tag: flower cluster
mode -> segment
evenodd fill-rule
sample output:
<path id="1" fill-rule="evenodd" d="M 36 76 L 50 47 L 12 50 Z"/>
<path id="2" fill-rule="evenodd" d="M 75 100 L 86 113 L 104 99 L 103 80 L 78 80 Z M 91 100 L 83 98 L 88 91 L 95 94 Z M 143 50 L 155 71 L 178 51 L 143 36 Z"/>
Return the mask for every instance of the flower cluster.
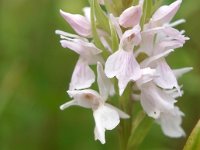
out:
<path id="1" fill-rule="evenodd" d="M 114 129 L 119 123 L 121 118 L 128 119 L 131 114 L 127 114 L 116 107 L 105 102 L 115 94 L 122 97 L 129 83 L 132 83 L 132 96 L 133 100 L 139 100 L 142 107 L 148 116 L 154 118 L 160 125 L 165 135 L 172 137 L 182 137 L 185 133 L 181 127 L 182 117 L 184 115 L 175 104 L 178 97 L 182 96 L 183 92 L 177 81 L 181 75 L 193 69 L 189 67 L 172 70 L 165 59 L 175 49 L 182 47 L 185 42 L 189 38 L 184 36 L 184 31 L 180 31 L 174 28 L 175 26 L 186 21 L 183 19 L 170 23 L 181 5 L 182 0 L 177 0 L 171 4 L 162 6 L 155 11 L 152 11 L 152 16 L 145 18 L 147 11 L 144 5 L 145 1 L 140 0 L 138 4 L 127 8 L 118 15 L 114 14 L 108 10 L 107 12 L 103 11 L 100 5 L 104 5 L 105 0 L 99 0 L 99 4 L 96 0 L 91 0 L 91 7 L 83 8 L 84 16 L 77 14 L 68 13 L 61 10 L 60 12 L 62 16 L 71 26 L 77 34 L 77 35 L 57 30 L 56 34 L 60 35 L 60 42 L 63 48 L 67 48 L 72 50 L 78 54 L 79 58 L 76 64 L 67 93 L 74 99 L 60 106 L 62 110 L 70 106 L 75 105 L 92 109 L 95 122 L 94 137 L 102 142 L 100 143 L 105 143 L 105 131 Z M 99 91 L 91 90 L 92 84 L 97 81 Z M 118 87 L 114 87 L 115 80 L 111 78 L 116 78 L 118 82 Z M 96 69 L 90 67 L 96 64 Z M 95 9 L 98 9 L 95 15 Z M 97 75 L 95 80 L 95 71 Z"/>

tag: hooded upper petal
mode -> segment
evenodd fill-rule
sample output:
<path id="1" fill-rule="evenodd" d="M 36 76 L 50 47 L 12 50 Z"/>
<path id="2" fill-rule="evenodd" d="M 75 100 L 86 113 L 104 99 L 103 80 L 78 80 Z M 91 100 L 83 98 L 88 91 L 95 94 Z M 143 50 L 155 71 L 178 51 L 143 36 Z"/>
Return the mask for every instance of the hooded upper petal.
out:
<path id="1" fill-rule="evenodd" d="M 158 25 L 163 25 L 165 23 L 169 23 L 175 15 L 177 12 L 179 8 L 181 3 L 182 3 L 182 0 L 176 0 L 176 1 L 169 5 L 165 5 L 160 7 L 153 15 L 152 18 L 152 22 L 156 23 Z"/>
<path id="2" fill-rule="evenodd" d="M 127 51 L 132 51 L 134 47 L 135 46 L 139 45 L 141 41 L 141 33 L 140 35 L 141 27 L 138 25 L 135 26 L 135 27 L 129 30 L 125 31 L 120 40 L 120 44 L 119 47 L 124 50 Z"/>
<path id="3" fill-rule="evenodd" d="M 91 35 L 91 27 L 90 22 L 91 21 L 87 20 L 87 18 L 78 14 L 73 14 L 65 12 L 61 10 L 60 11 L 60 12 L 62 16 L 70 25 L 76 32 L 78 34 L 82 36 L 87 37 Z"/>
<path id="4" fill-rule="evenodd" d="M 135 25 L 139 24 L 142 13 L 142 9 L 140 5 L 136 6 L 134 6 L 130 7 L 123 11 L 119 18 L 119 24 L 124 27 L 126 28 L 130 27 L 134 27 Z"/>

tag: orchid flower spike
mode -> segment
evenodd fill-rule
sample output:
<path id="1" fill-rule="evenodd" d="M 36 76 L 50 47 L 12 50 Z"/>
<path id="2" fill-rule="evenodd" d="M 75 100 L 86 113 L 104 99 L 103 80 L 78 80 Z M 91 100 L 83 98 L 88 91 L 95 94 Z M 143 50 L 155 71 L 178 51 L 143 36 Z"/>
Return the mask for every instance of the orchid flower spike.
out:
<path id="1" fill-rule="evenodd" d="M 149 16 L 152 11 L 149 4 L 143 0 L 139 0 L 137 5 L 127 8 L 123 8 L 131 3 L 127 1 L 122 7 L 120 3 L 115 4 L 108 0 L 98 0 L 90 7 L 83 8 L 84 15 L 74 14 L 68 13 L 61 10 L 60 13 L 78 35 L 57 30 L 56 34 L 60 35 L 60 42 L 62 47 L 70 49 L 79 55 L 79 57 L 72 75 L 68 93 L 72 100 L 60 106 L 61 111 L 73 105 L 84 107 L 92 110 L 95 123 L 94 133 L 95 140 L 99 140 L 103 145 L 106 142 L 105 137 L 105 131 L 114 129 L 119 123 L 121 118 L 128 119 L 129 115 L 108 103 L 107 100 L 115 94 L 116 94 L 114 85 L 116 85 L 111 78 L 117 78 L 118 96 L 125 96 L 124 92 L 129 82 L 133 82 L 130 96 L 140 102 L 145 113 L 159 124 L 164 134 L 170 137 L 180 137 L 185 135 L 181 125 L 183 114 L 175 104 L 178 98 L 183 95 L 182 86 L 179 85 L 178 80 L 183 74 L 192 70 L 191 67 L 176 69 L 172 69 L 166 60 L 166 57 L 177 49 L 182 47 L 189 38 L 185 35 L 185 30 L 179 31 L 174 27 L 186 21 L 183 19 L 170 23 L 180 7 L 182 0 L 176 0 L 171 4 L 162 6 L 154 11 L 153 15 Z M 98 88 L 98 92 L 90 87 L 96 81 Z M 96 65 L 96 72 L 91 65 Z M 103 8 L 108 9 L 106 12 Z"/>

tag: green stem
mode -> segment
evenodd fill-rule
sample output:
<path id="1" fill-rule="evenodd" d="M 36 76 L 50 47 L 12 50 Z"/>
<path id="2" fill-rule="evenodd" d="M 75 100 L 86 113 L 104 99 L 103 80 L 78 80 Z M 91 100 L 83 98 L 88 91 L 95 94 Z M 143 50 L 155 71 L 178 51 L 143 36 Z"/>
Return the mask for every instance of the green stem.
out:
<path id="1" fill-rule="evenodd" d="M 138 114 L 134 120 L 133 119 L 131 134 L 129 138 L 127 146 L 127 150 L 134 150 L 138 149 L 138 148 L 141 144 L 148 133 L 152 125 L 153 121 L 151 118 L 149 118 L 143 111 L 139 113 Z"/>
<path id="2" fill-rule="evenodd" d="M 121 110 L 122 110 L 131 116 L 130 117 L 129 119 L 121 120 L 119 130 L 119 134 L 120 140 L 121 150 L 126 150 L 129 137 L 131 132 L 132 112 L 133 105 L 131 99 L 132 87 L 132 83 L 130 83 L 127 87 L 124 93 L 119 99 L 119 103 Z"/>
<path id="3" fill-rule="evenodd" d="M 146 115 L 143 111 L 139 112 L 135 115 L 131 114 L 133 113 L 133 100 L 131 99 L 132 87 L 132 83 L 130 83 L 127 87 L 123 95 L 121 96 L 119 100 L 120 104 L 120 108 L 125 112 L 130 115 L 130 118 L 129 119 L 121 120 L 119 128 L 119 134 L 120 146 L 121 150 L 133 150 L 138 149 L 138 148 L 148 133 L 152 125 L 153 121 L 153 120 Z M 134 119 L 133 117 L 134 115 Z"/>

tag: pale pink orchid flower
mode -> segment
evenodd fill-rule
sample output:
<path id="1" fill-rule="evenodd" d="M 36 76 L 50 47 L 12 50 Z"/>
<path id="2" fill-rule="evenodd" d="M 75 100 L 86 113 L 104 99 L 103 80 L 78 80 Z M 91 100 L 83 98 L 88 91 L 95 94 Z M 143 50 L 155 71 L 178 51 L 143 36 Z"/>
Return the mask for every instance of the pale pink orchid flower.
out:
<path id="1" fill-rule="evenodd" d="M 71 36 L 70 38 L 66 36 L 68 35 L 68 33 L 57 31 L 56 33 L 61 35 L 61 39 L 60 42 L 63 48 L 68 48 L 77 53 L 78 55 L 79 53 L 79 58 L 76 65 L 73 73 L 72 76 L 69 89 L 72 90 L 76 89 L 80 89 L 89 88 L 95 80 L 95 75 L 93 71 L 89 66 L 90 65 L 95 65 L 99 61 L 103 63 L 104 63 L 104 61 L 100 53 L 102 52 L 101 50 L 97 48 L 94 44 L 89 42 L 88 40 L 81 37 L 80 38 Z"/>
<path id="2" fill-rule="evenodd" d="M 60 11 L 61 16 L 67 21 L 77 34 L 83 37 L 90 38 L 92 37 L 91 17 L 91 8 L 89 7 L 85 7 L 84 9 L 83 7 L 84 16 L 77 14 L 73 14 L 65 12 L 61 10 Z M 108 48 L 108 51 L 112 52 L 112 50 L 106 39 L 107 38 L 109 38 L 109 34 L 102 30 L 97 28 L 97 32 L 102 43 L 107 50 Z"/>
<path id="3" fill-rule="evenodd" d="M 178 88 L 176 89 L 180 90 L 177 80 L 174 74 L 172 69 L 170 68 L 165 59 L 166 56 L 176 48 L 182 47 L 186 40 L 190 39 L 182 34 L 183 33 L 171 27 L 167 26 L 162 26 L 164 27 L 157 27 L 149 29 L 148 28 L 146 29 L 141 33 L 142 37 L 142 41 L 139 49 L 136 53 L 137 56 L 140 53 L 146 53 L 149 57 L 142 62 L 142 67 L 150 67 L 156 69 L 159 76 L 159 77 L 155 78 L 154 81 L 156 84 L 162 88 L 167 89 Z"/>
<path id="4" fill-rule="evenodd" d="M 148 65 L 143 66 L 146 67 L 151 67 L 156 68 L 157 72 L 160 76 L 159 77 L 154 79 L 154 82 L 159 86 L 165 89 L 171 89 L 175 87 L 175 88 L 179 89 L 178 83 L 173 71 L 167 63 L 164 57 L 168 56 L 164 54 L 170 54 L 167 52 L 171 52 L 176 48 L 182 47 L 186 40 L 190 39 L 181 34 L 182 33 L 175 29 L 171 27 L 159 27 L 151 30 L 152 29 L 143 32 L 141 36 L 145 37 L 141 43 L 141 46 L 139 50 L 140 52 L 140 50 L 145 53 L 150 57 L 145 60 L 145 62 L 148 62 Z M 149 41 L 145 42 L 145 38 L 146 40 L 148 37 Z"/>
<path id="5" fill-rule="evenodd" d="M 109 56 L 105 64 L 105 73 L 108 78 L 112 78 L 116 76 L 117 80 L 118 78 L 119 94 L 122 95 L 129 81 L 133 80 L 134 81 L 140 78 L 141 76 L 141 72 L 140 67 L 134 56 L 133 50 L 134 46 L 136 46 L 140 43 L 141 39 L 140 30 L 141 30 L 139 25 L 136 25 L 135 27 L 131 29 L 126 31 L 122 36 L 120 40 L 119 50 L 116 51 L 116 52 Z"/>
<path id="6" fill-rule="evenodd" d="M 167 89 L 162 89 L 156 85 L 153 81 L 153 79 L 158 77 L 155 71 L 156 70 L 148 69 L 142 69 L 143 71 L 143 75 L 140 79 L 136 81 L 136 85 L 138 85 L 133 89 L 138 89 L 141 91 L 141 95 L 133 94 L 132 93 L 132 97 L 137 100 L 140 100 L 143 108 L 146 113 L 151 117 L 155 119 L 160 124 L 163 131 L 166 136 L 177 138 L 183 136 L 185 136 L 185 132 L 183 130 L 181 126 L 183 113 L 180 111 L 178 107 L 174 106 L 178 97 L 183 94 L 183 90 L 179 91 L 177 89 L 165 90 Z M 177 78 L 181 77 L 184 74 L 192 70 L 191 66 L 185 68 L 177 69 L 173 70 L 174 73 L 176 77 Z"/>
<path id="7" fill-rule="evenodd" d="M 69 95 L 69 96 L 73 98 L 74 99 L 60 106 L 60 109 L 63 110 L 71 106 L 75 105 L 80 106 L 86 108 L 92 109 L 95 122 L 95 127 L 94 132 L 95 136 L 95 140 L 99 140 L 103 145 L 106 141 L 105 140 L 105 131 L 114 129 L 119 123 L 121 118 L 125 119 L 129 118 L 129 115 L 128 115 L 122 111 L 115 107 L 107 103 L 106 102 L 107 99 L 109 95 L 113 95 L 114 93 L 114 88 L 111 82 L 105 75 L 103 70 L 103 66 L 99 63 L 98 62 L 97 68 L 98 78 L 97 78 L 99 85 L 98 83 L 100 94 L 92 89 L 78 90 L 67 91 Z"/>
<path id="8" fill-rule="evenodd" d="M 148 55 L 148 56 L 152 56 L 162 52 L 170 49 L 174 49 L 182 47 L 185 43 L 186 40 L 189 40 L 189 38 L 182 34 L 184 33 L 176 29 L 169 26 L 161 26 L 163 27 L 147 28 L 145 29 L 141 32 L 142 40 L 140 44 L 140 47 L 136 53 L 136 57 L 139 53 L 144 53 Z"/>
<path id="9" fill-rule="evenodd" d="M 154 13 L 152 17 L 148 23 L 144 25 L 144 28 L 141 34 L 142 38 L 142 41 L 140 45 L 140 48 L 136 53 L 137 56 L 140 52 L 143 52 L 150 56 L 160 53 L 157 51 L 161 48 L 163 50 L 175 49 L 176 48 L 182 47 L 186 40 L 189 40 L 189 38 L 184 36 L 183 33 L 173 28 L 173 26 L 175 26 L 185 22 L 184 18 L 179 20 L 171 24 L 169 24 L 172 19 L 175 15 L 179 8 L 182 1 L 183 0 L 176 0 L 176 1 L 169 5 L 162 6 Z"/>
<path id="10" fill-rule="evenodd" d="M 141 84 L 140 82 L 140 87 L 138 88 L 142 91 L 140 95 L 134 94 L 131 96 L 135 99 L 136 98 L 140 101 L 143 108 L 147 115 L 155 119 L 157 123 L 161 125 L 161 128 L 164 134 L 167 136 L 175 138 L 185 136 L 185 133 L 181 126 L 183 114 L 179 109 L 179 108 L 173 105 L 176 103 L 176 98 L 180 97 L 179 93 L 176 89 L 170 90 L 164 90 L 158 87 L 152 81 Z"/>
<path id="11" fill-rule="evenodd" d="M 150 57 L 146 59 L 142 62 L 141 63 L 141 68 L 144 68 L 149 67 L 156 70 L 156 76 L 157 77 L 153 78 L 153 82 L 157 84 L 160 87 L 164 89 L 173 89 L 175 87 L 180 93 L 181 94 L 177 79 L 173 71 L 167 63 L 165 59 L 166 56 L 172 52 L 173 52 L 173 49 L 171 49 L 166 51 L 165 51 Z"/>

